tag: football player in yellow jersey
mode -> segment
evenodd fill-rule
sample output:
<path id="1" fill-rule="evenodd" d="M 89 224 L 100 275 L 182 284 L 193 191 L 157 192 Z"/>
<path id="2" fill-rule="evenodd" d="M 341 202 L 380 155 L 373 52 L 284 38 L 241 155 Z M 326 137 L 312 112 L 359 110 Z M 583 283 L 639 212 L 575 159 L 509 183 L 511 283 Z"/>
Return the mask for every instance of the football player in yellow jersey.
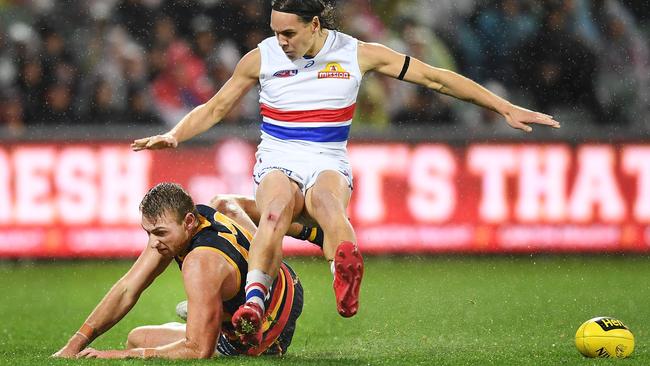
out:
<path id="1" fill-rule="evenodd" d="M 141 201 L 142 226 L 149 236 L 148 244 L 129 271 L 114 285 L 91 313 L 81 327 L 53 357 L 116 358 L 159 358 L 180 359 L 209 358 L 215 355 L 237 355 L 284 354 L 290 344 L 303 303 L 303 290 L 297 276 L 287 264 L 283 263 L 275 281 L 269 290 L 262 338 L 251 344 L 244 343 L 229 322 L 232 313 L 245 302 L 245 281 L 248 270 L 248 249 L 256 227 L 234 199 L 213 200 L 212 204 L 227 207 L 225 214 L 205 205 L 195 205 L 191 197 L 177 184 L 161 183 L 150 190 Z M 171 323 L 158 326 L 137 327 L 128 334 L 127 349 L 101 351 L 86 347 L 95 339 L 121 320 L 136 303 L 140 295 L 173 260 L 177 262 L 181 270 L 187 298 L 187 324 Z M 298 232 L 304 229 L 296 224 L 293 228 Z"/>

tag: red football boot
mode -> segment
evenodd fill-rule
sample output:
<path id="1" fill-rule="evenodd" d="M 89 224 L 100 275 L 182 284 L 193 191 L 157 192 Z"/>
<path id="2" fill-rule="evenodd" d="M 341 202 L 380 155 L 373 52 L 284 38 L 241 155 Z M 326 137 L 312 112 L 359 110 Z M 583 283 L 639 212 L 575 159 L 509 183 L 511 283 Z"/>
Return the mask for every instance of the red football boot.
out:
<path id="1" fill-rule="evenodd" d="M 248 302 L 238 308 L 238 309 L 233 315 L 231 321 L 236 333 L 239 337 L 242 344 L 250 346 L 257 346 L 261 343 L 263 335 L 262 326 L 262 318 L 263 312 L 260 306 L 253 302 Z"/>
<path id="2" fill-rule="evenodd" d="M 337 309 L 340 315 L 344 317 L 350 317 L 355 315 L 358 310 L 360 285 L 363 275 L 363 259 L 356 245 L 348 241 L 343 241 L 336 249 L 334 261 L 335 273 L 333 286 L 337 303 Z"/>

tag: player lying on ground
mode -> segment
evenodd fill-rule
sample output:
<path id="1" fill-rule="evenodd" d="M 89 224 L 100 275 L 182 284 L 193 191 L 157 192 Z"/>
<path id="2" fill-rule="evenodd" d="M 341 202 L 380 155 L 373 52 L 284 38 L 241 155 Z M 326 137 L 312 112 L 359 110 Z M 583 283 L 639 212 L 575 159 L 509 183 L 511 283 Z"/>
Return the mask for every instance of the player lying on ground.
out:
<path id="1" fill-rule="evenodd" d="M 255 225 L 234 200 L 213 200 L 212 204 L 224 207 L 228 216 L 212 207 L 194 204 L 192 199 L 178 184 L 162 183 L 151 189 L 141 201 L 142 226 L 149 236 L 148 244 L 130 270 L 114 285 L 89 316 L 81 327 L 53 357 L 122 358 L 147 358 L 154 357 L 175 359 L 208 358 L 215 354 L 234 355 L 284 354 L 291 341 L 303 302 L 303 290 L 293 270 L 285 262 L 281 266 L 268 298 L 262 342 L 257 346 L 241 343 L 230 322 L 231 315 L 245 300 L 245 278 L 248 267 L 248 252 Z M 187 299 L 187 325 L 177 324 L 137 327 L 128 334 L 127 349 L 101 351 L 86 347 L 95 339 L 120 321 L 136 303 L 140 295 L 173 260 L 177 262 L 182 272 Z M 291 227 L 296 232 L 306 231 L 298 223 Z"/>

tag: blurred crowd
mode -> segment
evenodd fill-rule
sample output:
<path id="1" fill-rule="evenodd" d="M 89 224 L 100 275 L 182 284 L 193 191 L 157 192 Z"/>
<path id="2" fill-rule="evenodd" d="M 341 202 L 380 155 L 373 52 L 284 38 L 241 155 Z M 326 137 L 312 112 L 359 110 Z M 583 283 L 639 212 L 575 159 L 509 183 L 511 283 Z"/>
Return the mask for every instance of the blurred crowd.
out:
<path id="1" fill-rule="evenodd" d="M 172 126 L 195 106 L 207 101 L 227 80 L 241 56 L 271 34 L 269 27 L 270 1 L 230 0 L 0 0 L 0 125 L 17 135 L 36 125 L 129 125 L 142 124 Z M 557 116 L 568 116 L 589 124 L 619 124 L 635 128 L 650 111 L 650 3 L 646 0 L 339 0 L 334 2 L 340 29 L 365 41 L 379 42 L 433 65 L 457 71 L 516 103 Z M 491 127 L 497 116 L 426 89 L 367 74 L 358 99 L 355 125 L 383 129 L 392 125 L 413 124 L 465 123 L 476 128 Z M 258 95 L 253 89 L 226 118 L 223 123 L 256 123 L 259 119 Z"/>

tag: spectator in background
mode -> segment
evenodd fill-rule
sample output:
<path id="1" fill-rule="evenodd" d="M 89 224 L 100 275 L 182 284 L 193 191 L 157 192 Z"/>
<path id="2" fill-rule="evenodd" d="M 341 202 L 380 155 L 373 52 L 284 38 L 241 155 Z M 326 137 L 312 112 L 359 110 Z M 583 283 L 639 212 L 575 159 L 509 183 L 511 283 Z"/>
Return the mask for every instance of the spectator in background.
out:
<path id="1" fill-rule="evenodd" d="M 561 6 L 549 6 L 542 23 L 542 27 L 535 37 L 520 47 L 515 53 L 517 79 L 524 89 L 530 92 L 537 108 L 553 112 L 562 111 L 574 112 L 591 111 L 591 115 L 583 116 L 589 118 L 597 118 L 602 115 L 600 106 L 596 97 L 595 87 L 593 76 L 596 70 L 596 56 L 571 33 L 568 27 L 567 14 Z"/>
<path id="2" fill-rule="evenodd" d="M 269 25 L 269 18 L 265 11 L 268 7 L 261 8 L 259 2 L 249 1 L 242 1 L 238 4 L 238 8 L 236 16 L 235 27 L 227 30 L 229 35 L 239 47 L 240 54 L 244 54 L 254 47 L 270 34 Z"/>
<path id="3" fill-rule="evenodd" d="M 163 123 L 159 116 L 155 112 L 152 107 L 151 99 L 147 86 L 134 84 L 129 88 L 128 99 L 128 105 L 126 114 L 124 120 L 128 123 L 138 125 L 159 125 Z"/>
<path id="4" fill-rule="evenodd" d="M 201 1 L 191 0 L 162 0 L 160 6 L 159 12 L 166 18 L 170 20 L 174 26 L 176 35 L 181 38 L 187 40 L 191 39 L 193 32 L 191 25 L 191 20 L 195 18 L 201 14 Z M 250 2 L 254 4 L 257 2 Z"/>
<path id="5" fill-rule="evenodd" d="M 153 33 L 151 44 L 154 47 L 161 47 L 162 49 L 166 49 L 173 43 L 178 40 L 178 38 L 175 24 L 172 18 L 166 15 L 159 15 L 156 19 L 154 24 Z"/>
<path id="6" fill-rule="evenodd" d="M 147 80 L 150 82 L 154 80 L 162 73 L 166 66 L 166 47 L 159 45 L 154 45 L 149 51 L 147 55 L 147 69 L 148 73 Z"/>
<path id="7" fill-rule="evenodd" d="M 45 95 L 45 107 L 44 112 L 37 122 L 42 125 L 49 125 L 49 126 L 73 124 L 79 122 L 75 113 L 72 102 L 73 95 L 72 88 L 70 85 L 62 83 L 52 83 L 47 89 Z"/>
<path id="8" fill-rule="evenodd" d="M 215 31 L 214 33 L 215 26 L 212 19 L 204 15 L 201 15 L 192 20 L 193 38 L 194 53 L 206 63 L 216 67 L 217 65 L 226 69 L 228 76 L 233 70 L 241 56 L 237 46 L 231 39 L 219 37 Z M 213 80 L 218 84 L 218 80 Z"/>
<path id="9" fill-rule="evenodd" d="M 613 121 L 630 122 L 639 120 L 639 113 L 647 112 L 650 105 L 650 56 L 647 42 L 636 22 L 632 13 L 617 0 L 573 0 L 570 9 L 574 18 L 574 31 L 598 56 L 598 68 L 595 76 L 597 87 L 597 95 L 607 119 Z"/>
<path id="10" fill-rule="evenodd" d="M 388 91 L 392 83 L 386 83 L 385 77 L 371 73 L 364 76 L 364 80 L 359 89 L 354 117 L 351 129 L 359 129 L 369 127 L 378 130 L 386 128 L 390 122 L 389 114 L 390 100 Z M 369 1 L 365 0 L 355 0 L 342 3 L 340 13 L 347 15 L 341 18 L 341 27 L 343 31 L 357 38 L 383 42 L 386 34 L 386 26 L 374 12 Z"/>
<path id="11" fill-rule="evenodd" d="M 349 0 L 336 2 L 344 31 L 363 39 L 385 43 L 403 52 L 414 55 L 436 66 L 456 70 L 482 83 L 491 83 L 494 78 L 503 81 L 511 92 L 520 86 L 520 91 L 511 94 L 525 104 L 533 98 L 541 108 L 546 105 L 577 111 L 611 121 L 634 121 L 650 108 L 650 58 L 647 39 L 650 26 L 642 21 L 650 17 L 648 2 L 639 0 L 435 0 L 389 1 Z M 198 84 L 191 76 L 190 84 L 222 86 L 244 51 L 254 48 L 268 33 L 270 0 L 256 2 L 245 0 L 94 0 L 86 2 L 44 0 L 14 3 L 4 7 L 0 28 L 0 86 L 1 90 L 16 89 L 22 102 L 24 123 L 34 123 L 46 113 L 45 90 L 52 84 L 67 84 L 74 108 L 87 107 L 80 115 L 88 115 L 94 83 L 100 78 L 110 83 L 115 108 L 126 111 L 128 90 L 132 84 L 149 83 L 148 89 L 159 91 L 160 79 L 170 81 L 169 46 L 183 40 L 192 46 L 194 56 L 207 66 Z M 411 108 L 409 98 L 420 98 L 413 86 L 389 84 L 381 77 L 367 75 L 360 91 L 355 120 L 371 123 L 380 128 L 389 124 L 389 116 Z M 251 92 L 226 120 L 259 120 L 259 109 L 255 93 Z M 468 121 L 478 118 L 472 109 L 453 102 L 452 115 Z M 186 87 L 181 104 L 189 106 L 200 101 L 195 87 Z M 402 45 L 385 40 L 391 34 L 385 25 L 396 19 L 393 31 L 405 36 Z M 542 28 L 542 20 L 554 17 L 563 30 Z M 543 47 L 526 56 L 526 46 L 535 43 Z M 409 34 L 421 34 L 408 41 Z M 160 94 L 155 93 L 158 106 Z"/>
<path id="12" fill-rule="evenodd" d="M 174 124 L 196 106 L 205 102 L 211 98 L 214 92 L 212 84 L 207 77 L 205 65 L 201 59 L 194 55 L 188 45 L 184 42 L 179 40 L 172 44 L 167 51 L 166 64 L 164 71 L 153 81 L 153 93 L 157 107 L 164 121 L 169 124 Z"/>
<path id="13" fill-rule="evenodd" d="M 424 91 L 416 85 L 407 83 L 390 83 L 389 109 L 393 117 L 391 122 L 398 123 L 409 121 L 425 123 L 441 122 L 449 122 L 454 121 L 452 107 L 454 103 L 453 98 L 437 93 L 431 93 Z M 419 25 L 412 19 L 408 18 L 400 21 L 400 32 L 389 41 L 389 46 L 400 52 L 416 58 L 430 65 L 451 70 L 456 70 L 455 60 L 444 42 L 439 38 L 428 28 Z M 419 122 L 417 118 L 425 118 Z M 464 104 L 461 108 L 468 108 Z M 420 108 L 426 110 L 416 110 Z"/>
<path id="14" fill-rule="evenodd" d="M 25 110 L 24 117 L 27 123 L 42 122 L 38 120 L 43 117 L 42 113 L 44 101 L 45 85 L 43 74 L 43 69 L 39 58 L 34 57 L 24 60 L 20 68 L 19 79 L 17 84 L 23 98 Z"/>
<path id="15" fill-rule="evenodd" d="M 20 96 L 17 90 L 4 90 L 4 95 L 0 95 L 0 129 L 6 129 L 11 135 L 20 135 L 25 129 L 24 110 Z"/>
<path id="16" fill-rule="evenodd" d="M 610 18 L 604 26 L 605 33 L 604 37 L 609 49 L 598 57 L 598 69 L 596 77 L 598 98 L 609 120 L 631 123 L 644 118 L 644 112 L 648 112 L 650 88 L 650 62 L 647 45 L 640 39 L 634 36 L 622 18 Z"/>
<path id="17" fill-rule="evenodd" d="M 42 21 L 40 26 L 43 45 L 43 66 L 47 84 L 53 83 L 57 81 L 70 83 L 74 83 L 74 78 L 76 73 L 75 66 L 75 60 L 73 56 L 67 48 L 65 39 L 61 33 L 56 29 L 54 25 Z"/>
<path id="18" fill-rule="evenodd" d="M 13 84 L 17 74 L 16 70 L 16 66 L 13 61 L 15 57 L 12 50 L 10 46 L 6 35 L 2 26 L 0 24 L 0 89 L 8 88 Z"/>
<path id="19" fill-rule="evenodd" d="M 124 119 L 119 110 L 115 105 L 113 97 L 112 87 L 108 81 L 103 79 L 99 79 L 95 83 L 92 94 L 92 99 L 88 114 L 87 114 L 82 122 L 90 124 L 113 124 L 125 122 Z"/>
<path id="20" fill-rule="evenodd" d="M 374 13 L 369 0 L 350 0 L 342 3 L 341 6 L 343 7 L 340 13 L 346 15 L 341 18 L 341 28 L 346 32 L 360 39 L 364 39 L 370 42 L 381 42 L 385 40 L 386 32 L 386 27 L 379 17 Z"/>
<path id="21" fill-rule="evenodd" d="M 485 77 L 494 80 L 498 80 L 509 86 L 514 86 L 514 64 L 513 52 L 538 31 L 539 25 L 532 12 L 525 2 L 518 0 L 497 0 L 493 6 L 485 9 L 476 17 L 475 30 L 479 43 L 479 51 L 483 56 L 482 68 L 489 71 L 489 77 L 486 73 Z"/>
<path id="22" fill-rule="evenodd" d="M 436 93 L 429 89 L 422 87 L 417 87 L 415 93 L 397 113 L 392 120 L 393 124 L 399 125 L 408 124 L 426 124 L 449 123 L 453 121 L 453 116 L 449 101 L 441 98 L 436 98 Z"/>
<path id="23" fill-rule="evenodd" d="M 143 45 L 150 44 L 151 29 L 152 27 L 152 19 L 154 19 L 154 11 L 145 5 L 143 0 L 121 0 L 116 6 L 114 10 L 114 18 L 118 24 L 123 25 L 131 36 L 139 43 Z"/>

